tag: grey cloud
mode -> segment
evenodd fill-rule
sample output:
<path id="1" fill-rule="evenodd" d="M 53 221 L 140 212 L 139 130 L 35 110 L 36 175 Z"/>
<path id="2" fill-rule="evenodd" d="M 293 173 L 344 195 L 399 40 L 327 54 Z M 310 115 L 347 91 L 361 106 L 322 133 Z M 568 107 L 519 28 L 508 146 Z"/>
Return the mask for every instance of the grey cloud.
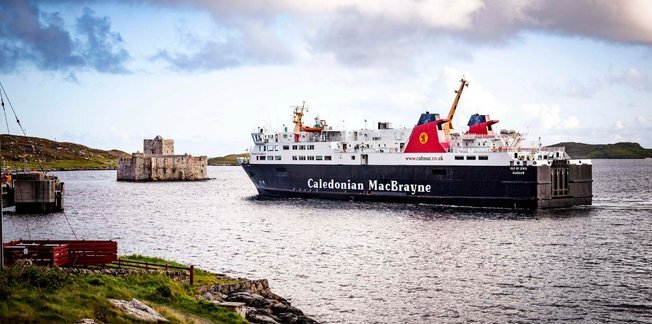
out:
<path id="1" fill-rule="evenodd" d="M 385 62 L 403 58 L 410 55 L 420 43 L 413 40 L 422 39 L 424 35 L 419 30 L 413 26 L 402 24 L 394 24 L 380 17 L 366 17 L 353 8 L 338 11 L 332 21 L 318 31 L 310 40 L 313 50 L 331 52 L 337 57 L 339 61 L 353 65 L 362 66 L 373 64 L 379 62 Z"/>
<path id="2" fill-rule="evenodd" d="M 293 60 L 293 55 L 276 37 L 273 33 L 262 26 L 253 23 L 241 27 L 237 36 L 233 35 L 206 41 L 198 50 L 189 53 L 180 51 L 174 52 L 167 50 L 160 50 L 152 59 L 167 61 L 172 69 L 183 71 L 206 71 L 222 69 L 244 65 L 267 64 L 276 64 L 289 62 Z M 192 34 L 183 33 L 185 38 L 196 39 Z"/>
<path id="3" fill-rule="evenodd" d="M 228 67 L 241 65 L 245 63 L 245 59 L 241 52 L 242 52 L 240 45 L 234 45 L 234 41 L 219 42 L 217 41 L 210 41 L 205 43 L 203 47 L 191 54 L 179 52 L 171 53 L 167 50 L 161 50 L 152 58 L 156 60 L 163 60 L 169 63 L 173 69 L 190 71 L 222 69 Z"/>
<path id="4" fill-rule="evenodd" d="M 117 33 L 110 31 L 110 23 L 107 18 L 101 18 L 95 17 L 93 12 L 88 9 L 84 9 L 84 13 L 77 21 L 77 32 L 83 39 L 75 39 L 69 31 L 65 29 L 64 22 L 59 13 L 48 13 L 41 11 L 34 2 L 17 0 L 8 0 L 0 4 L 0 69 L 4 72 L 10 72 L 18 70 L 25 63 L 31 63 L 40 69 L 54 71 L 68 71 L 74 69 L 92 68 L 98 71 L 116 73 L 127 72 L 123 65 L 130 55 L 121 47 L 122 41 Z"/>
<path id="5" fill-rule="evenodd" d="M 88 8 L 84 8 L 84 12 L 82 16 L 77 19 L 76 27 L 79 34 L 85 38 L 85 42 L 81 43 L 80 49 L 83 56 L 86 60 L 86 65 L 94 67 L 98 72 L 121 73 L 128 71 L 123 65 L 130 57 L 127 51 L 121 47 L 122 39 L 120 34 L 111 31 L 110 21 L 108 17 L 96 17 L 94 12 Z"/>
<path id="6" fill-rule="evenodd" d="M 155 1 L 149 0 L 149 4 L 163 6 L 189 6 L 209 12 L 218 22 L 241 29 L 248 24 L 259 23 L 266 24 L 278 17 L 290 18 L 301 22 L 305 28 L 301 32 L 307 41 L 310 51 L 333 54 L 340 62 L 358 66 L 378 64 L 404 64 L 414 58 L 416 53 L 436 49 L 446 51 L 449 56 L 468 56 L 473 46 L 506 46 L 519 41 L 524 33 L 531 32 L 581 37 L 626 44 L 652 45 L 652 17 L 645 17 L 645 11 L 652 12 L 652 6 L 637 0 L 605 1 L 593 0 L 476 0 L 481 3 L 477 7 L 474 1 L 438 4 L 422 0 L 412 0 L 417 3 L 386 3 L 381 7 L 363 2 L 347 2 L 341 1 L 314 3 L 297 0 L 274 1 L 202 0 L 169 0 Z M 204 53 L 199 51 L 196 55 L 199 64 Z M 284 45 L 282 41 L 278 41 L 277 48 Z M 246 46 L 257 46 L 248 42 Z M 249 38 L 246 42 L 258 40 Z"/>
<path id="7" fill-rule="evenodd" d="M 423 44 L 434 44 L 443 39 L 454 39 L 471 46 L 505 46 L 515 41 L 519 41 L 524 32 L 532 32 L 576 36 L 618 43 L 652 46 L 652 24 L 643 22 L 632 14 L 636 14 L 636 1 L 557 0 L 516 2 L 504 0 L 502 1 L 484 1 L 484 6 L 470 14 L 469 25 L 462 28 L 458 26 L 448 25 L 435 26 L 420 19 L 414 19 L 402 21 L 390 20 L 383 16 L 364 13 L 353 7 L 335 12 L 329 20 L 321 26 L 311 41 L 312 47 L 318 50 L 332 53 L 342 62 L 354 64 L 369 64 L 386 54 L 397 59 L 409 59 L 414 53 L 423 48 Z"/>
<path id="8" fill-rule="evenodd" d="M 639 44 L 648 46 L 652 45 L 652 26 L 649 22 L 652 17 L 642 18 L 648 22 L 641 22 L 641 17 L 635 16 L 648 10 L 647 14 L 652 13 L 652 6 L 645 7 L 645 2 L 630 0 L 614 1 L 580 0 L 569 1 L 559 0 L 547 0 L 538 5 L 534 5 L 528 9 L 526 14 L 531 18 L 531 23 L 524 24 L 526 28 L 530 28 L 545 31 L 557 32 L 563 34 L 587 37 L 602 40 L 622 43 Z"/>

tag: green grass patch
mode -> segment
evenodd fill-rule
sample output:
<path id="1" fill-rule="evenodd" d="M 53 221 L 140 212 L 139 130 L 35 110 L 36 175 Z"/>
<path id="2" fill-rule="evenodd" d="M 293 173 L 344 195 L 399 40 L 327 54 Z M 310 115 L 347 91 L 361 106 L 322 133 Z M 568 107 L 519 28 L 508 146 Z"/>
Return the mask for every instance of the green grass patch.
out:
<path id="1" fill-rule="evenodd" d="M 208 165 L 218 166 L 219 165 L 228 165 L 233 166 L 238 165 L 237 160 L 238 157 L 247 157 L 250 155 L 247 153 L 242 153 L 238 154 L 232 154 L 220 157 L 209 158 L 208 161 Z"/>
<path id="2" fill-rule="evenodd" d="M 231 278 L 217 275 L 208 271 L 199 268 L 195 268 L 194 285 L 197 286 L 204 286 L 221 284 L 228 283 L 234 283 L 239 281 L 239 279 Z M 120 259 L 133 261 L 144 262 L 161 265 L 168 265 L 175 266 L 188 267 L 188 265 L 183 264 L 161 258 L 134 254 L 135 255 L 120 256 Z"/>
<path id="3" fill-rule="evenodd" d="M 110 305 L 108 298 L 123 299 L 136 298 L 169 315 L 168 319 L 175 323 L 192 322 L 198 319 L 203 319 L 217 323 L 245 323 L 246 321 L 238 315 L 209 302 L 195 299 L 198 294 L 197 285 L 193 286 L 185 284 L 159 273 L 141 273 L 124 276 L 112 276 L 104 274 L 73 274 L 54 268 L 27 266 L 29 267 L 7 267 L 0 270 L 0 322 L 65 322 L 72 323 L 82 318 L 93 318 L 101 322 L 122 323 L 129 323 L 134 321 Z M 149 258 L 151 260 L 160 260 L 169 264 L 179 264 L 156 258 Z M 130 258 L 144 260 L 148 258 L 139 256 L 130 256 Z M 201 270 L 208 277 L 208 272 Z"/>

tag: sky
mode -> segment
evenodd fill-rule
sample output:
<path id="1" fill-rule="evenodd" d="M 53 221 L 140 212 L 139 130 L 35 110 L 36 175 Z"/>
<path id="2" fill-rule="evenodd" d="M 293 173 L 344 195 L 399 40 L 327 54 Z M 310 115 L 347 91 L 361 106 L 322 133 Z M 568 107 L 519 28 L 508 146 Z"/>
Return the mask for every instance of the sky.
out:
<path id="1" fill-rule="evenodd" d="M 291 106 L 306 104 L 308 121 L 317 115 L 335 127 L 353 129 L 390 121 L 396 127 L 412 127 L 425 110 L 446 116 L 461 78 L 469 80 L 453 122 L 455 129 L 463 131 L 470 115 L 478 112 L 499 120 L 498 127 L 526 132 L 530 138 L 548 145 L 564 141 L 599 144 L 631 141 L 652 148 L 652 0 L 466 0 L 371 1 L 233 0 L 32 1 L 2 0 L 0 4 L 0 81 L 28 135 L 77 143 L 100 149 L 118 149 L 129 152 L 142 151 L 143 139 L 158 135 L 175 140 L 175 153 L 214 156 L 243 152 L 252 144 L 250 133 L 260 126 L 281 130 L 283 125 L 291 126 Z M 20 132 L 4 97 L 12 135 Z"/>

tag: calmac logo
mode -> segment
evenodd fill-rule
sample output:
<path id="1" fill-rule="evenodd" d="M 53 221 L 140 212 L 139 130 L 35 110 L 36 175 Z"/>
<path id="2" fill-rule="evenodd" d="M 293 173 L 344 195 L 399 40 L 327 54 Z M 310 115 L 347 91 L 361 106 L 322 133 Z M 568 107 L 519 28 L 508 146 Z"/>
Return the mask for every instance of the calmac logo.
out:
<path id="1" fill-rule="evenodd" d="M 422 132 L 421 134 L 420 132 L 419 138 L 419 142 L 422 144 L 426 144 L 428 141 L 428 136 L 426 132 Z"/>

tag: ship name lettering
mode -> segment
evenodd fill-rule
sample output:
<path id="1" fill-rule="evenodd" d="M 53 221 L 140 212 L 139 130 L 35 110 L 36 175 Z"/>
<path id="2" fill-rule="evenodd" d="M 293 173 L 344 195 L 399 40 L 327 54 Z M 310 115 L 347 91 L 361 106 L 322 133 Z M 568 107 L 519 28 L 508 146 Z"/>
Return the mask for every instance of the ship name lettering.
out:
<path id="1" fill-rule="evenodd" d="M 315 180 L 311 178 L 307 182 L 309 188 L 322 189 L 333 189 L 356 190 L 364 190 L 364 186 L 363 183 L 356 182 L 352 182 L 349 178 L 347 181 L 336 181 L 332 179 L 328 181 L 325 181 L 321 179 Z"/>
<path id="2" fill-rule="evenodd" d="M 418 192 L 431 192 L 431 185 L 403 184 L 399 183 L 395 180 L 393 180 L 388 183 L 380 183 L 376 180 L 369 180 L 369 190 L 398 192 L 400 191 L 409 192 L 412 196 Z"/>

